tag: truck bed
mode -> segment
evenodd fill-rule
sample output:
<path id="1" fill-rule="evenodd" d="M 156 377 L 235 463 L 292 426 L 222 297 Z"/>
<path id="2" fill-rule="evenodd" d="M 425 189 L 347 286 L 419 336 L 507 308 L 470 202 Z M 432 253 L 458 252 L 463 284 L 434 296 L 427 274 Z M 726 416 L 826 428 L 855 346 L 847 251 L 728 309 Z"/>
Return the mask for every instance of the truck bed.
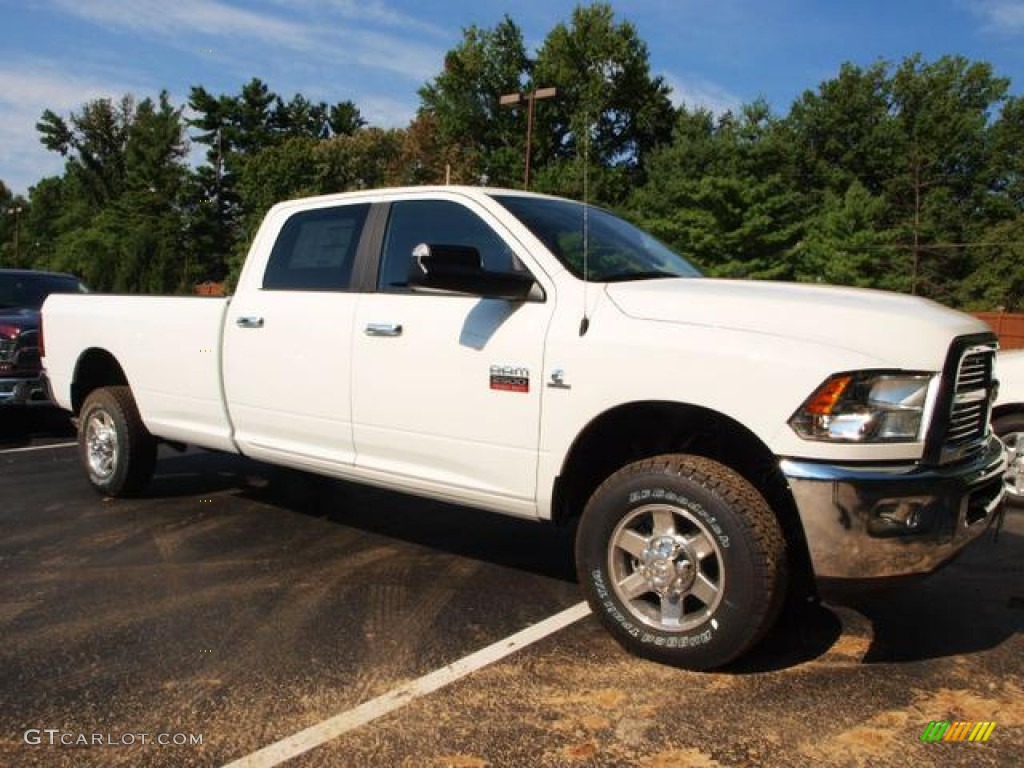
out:
<path id="1" fill-rule="evenodd" d="M 235 451 L 223 395 L 221 361 L 223 323 L 230 299 L 205 297 L 114 296 L 113 295 L 53 295 L 44 304 L 47 373 L 55 401 L 63 408 L 73 409 L 74 366 L 86 365 L 90 354 L 110 354 L 120 366 L 138 404 L 145 424 L 151 433 L 162 438 L 220 450 Z"/>

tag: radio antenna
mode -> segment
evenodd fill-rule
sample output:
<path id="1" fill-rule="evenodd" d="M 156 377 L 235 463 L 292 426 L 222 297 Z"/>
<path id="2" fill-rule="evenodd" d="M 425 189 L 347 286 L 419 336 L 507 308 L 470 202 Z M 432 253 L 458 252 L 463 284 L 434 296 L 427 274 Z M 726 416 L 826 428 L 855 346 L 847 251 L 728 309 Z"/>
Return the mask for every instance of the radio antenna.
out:
<path id="1" fill-rule="evenodd" d="M 581 337 L 585 335 L 589 329 L 588 304 L 589 268 L 589 172 L 589 116 L 588 114 L 583 137 L 584 158 L 583 175 L 583 278 L 584 282 L 583 291 L 583 311 L 579 331 Z"/>

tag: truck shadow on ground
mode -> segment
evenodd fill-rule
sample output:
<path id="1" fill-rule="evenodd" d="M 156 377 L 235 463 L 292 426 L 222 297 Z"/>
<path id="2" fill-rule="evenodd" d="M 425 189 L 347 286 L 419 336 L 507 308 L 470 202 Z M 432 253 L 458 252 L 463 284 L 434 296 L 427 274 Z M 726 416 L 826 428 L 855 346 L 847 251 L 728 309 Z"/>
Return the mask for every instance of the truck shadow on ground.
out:
<path id="1" fill-rule="evenodd" d="M 32 444 L 34 440 L 57 438 L 74 439 L 76 432 L 70 421 L 69 414 L 56 408 L 40 407 L 2 406 L 0 410 L 0 450 L 26 447 Z"/>
<path id="2" fill-rule="evenodd" d="M 145 496 L 159 498 L 223 492 L 290 512 L 466 558 L 571 583 L 576 581 L 573 557 L 574 526 L 556 526 L 509 517 L 303 473 L 227 455 L 201 452 L 167 457 L 159 461 L 156 479 Z M 960 559 L 928 579 L 896 589 L 845 599 L 840 603 L 865 617 L 858 639 L 868 650 L 847 663 L 909 662 L 974 653 L 995 648 L 1024 628 L 1024 513 L 1010 513 L 998 545 L 991 544 L 991 535 L 976 543 Z M 843 635 L 851 631 L 828 605 L 795 597 L 787 603 L 779 622 L 755 650 L 722 672 L 753 674 L 794 668 L 828 655 Z"/>
<path id="3" fill-rule="evenodd" d="M 991 531 L 972 544 L 960 558 L 926 579 L 904 588 L 861 596 L 844 602 L 866 618 L 873 627 L 873 636 L 864 663 L 910 662 L 976 653 L 996 648 L 1024 630 L 1024 511 L 1008 510 L 1004 529 L 995 543 Z"/>

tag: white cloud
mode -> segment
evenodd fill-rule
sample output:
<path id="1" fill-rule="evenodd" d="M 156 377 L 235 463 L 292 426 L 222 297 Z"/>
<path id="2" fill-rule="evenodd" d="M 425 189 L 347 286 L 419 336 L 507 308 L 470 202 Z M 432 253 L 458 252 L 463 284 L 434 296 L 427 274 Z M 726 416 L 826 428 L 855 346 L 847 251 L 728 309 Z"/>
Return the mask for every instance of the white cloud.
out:
<path id="1" fill-rule="evenodd" d="M 299 5 L 309 9 L 323 9 L 342 18 L 406 30 L 423 32 L 438 37 L 449 37 L 448 30 L 397 10 L 378 0 L 275 0 L 276 4 L 292 9 Z"/>
<path id="2" fill-rule="evenodd" d="M 164 37 L 188 35 L 188 47 L 203 48 L 213 39 L 242 36 L 269 44 L 301 49 L 311 44 L 310 29 L 306 26 L 219 2 L 207 0 L 89 0 L 54 0 L 55 5 L 69 14 L 109 28 L 146 32 Z"/>
<path id="3" fill-rule="evenodd" d="M 107 97 L 118 99 L 126 93 L 142 90 L 129 84 L 78 76 L 61 71 L 54 62 L 36 60 L 12 64 L 0 64 L 0 167 L 4 168 L 5 182 L 16 193 L 26 193 L 28 187 L 47 175 L 60 174 L 65 159 L 41 146 L 35 126 L 44 110 L 49 109 L 65 115 L 90 100 Z"/>
<path id="4" fill-rule="evenodd" d="M 686 75 L 664 74 L 663 77 L 672 90 L 670 96 L 675 105 L 685 105 L 688 109 L 705 108 L 717 116 L 729 111 L 737 112 L 743 101 L 741 97 L 733 93 L 726 88 L 700 76 L 694 75 Z"/>
<path id="5" fill-rule="evenodd" d="M 400 37 L 366 28 L 370 22 L 406 29 L 428 30 L 433 34 L 444 34 L 439 29 L 388 8 L 380 2 L 359 4 L 345 0 L 303 0 L 281 4 L 290 9 L 289 20 L 270 13 L 259 13 L 222 2 L 196 0 L 52 0 L 61 10 L 86 21 L 116 30 L 127 30 L 155 37 L 180 49 L 218 48 L 218 44 L 232 49 L 235 57 L 263 62 L 281 60 L 282 49 L 288 53 L 300 51 L 306 64 L 318 60 L 326 65 L 351 67 L 353 61 L 362 66 L 393 73 L 421 83 L 438 70 L 444 52 L 441 48 L 418 41 L 414 36 Z M 334 19 L 317 18 L 312 13 L 315 5 L 337 10 Z M 290 61 L 281 61 L 281 67 L 289 67 Z"/>
<path id="6" fill-rule="evenodd" d="M 353 55 L 360 65 L 369 68 L 389 71 L 422 83 L 438 72 L 443 60 L 443 50 L 431 46 L 399 40 L 389 35 L 363 31 L 340 35 L 346 41 L 342 47 L 332 46 L 329 55 L 341 62 L 347 62 L 350 66 Z"/>
<path id="7" fill-rule="evenodd" d="M 268 0 L 262 5 L 247 5 L 240 0 L 45 0 L 51 12 L 77 23 L 84 45 L 65 59 L 61 52 L 0 59 L 0 175 L 11 188 L 21 193 L 44 176 L 61 173 L 64 159 L 42 147 L 35 126 L 44 108 L 65 115 L 93 99 L 133 93 L 141 97 L 168 88 L 175 92 L 175 105 L 187 102 L 187 87 L 168 72 L 152 68 L 163 52 L 214 49 L 209 63 L 218 66 L 220 75 L 259 76 L 280 93 L 284 83 L 314 79 L 321 86 L 307 94 L 330 102 L 351 97 L 371 125 L 405 126 L 416 110 L 415 87 L 433 77 L 441 66 L 448 32 L 396 9 L 389 0 Z M 153 48 L 155 58 L 142 69 L 126 70 L 122 59 L 102 46 L 89 47 L 89 28 L 110 31 L 113 40 L 129 37 Z M 195 161 L 206 149 L 194 146 L 189 158 Z"/>
<path id="8" fill-rule="evenodd" d="M 1024 33 L 1024 0 L 975 0 L 964 3 L 968 9 L 983 20 L 984 28 L 986 32 L 1002 35 L 1012 36 Z"/>
<path id="9" fill-rule="evenodd" d="M 367 95 L 356 100 L 360 112 L 369 125 L 385 128 L 405 128 L 415 116 L 417 105 L 414 101 L 403 101 L 396 99 Z"/>

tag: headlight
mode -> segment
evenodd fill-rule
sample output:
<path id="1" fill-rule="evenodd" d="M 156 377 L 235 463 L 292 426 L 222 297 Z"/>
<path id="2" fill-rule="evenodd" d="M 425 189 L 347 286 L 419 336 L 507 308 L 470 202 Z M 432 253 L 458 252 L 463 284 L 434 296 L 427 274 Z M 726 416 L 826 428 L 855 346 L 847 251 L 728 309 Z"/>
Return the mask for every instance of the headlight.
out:
<path id="1" fill-rule="evenodd" d="M 925 407 L 931 374 L 881 373 L 867 371 L 834 375 L 822 384 L 804 403 L 788 423 L 803 439 L 848 442 L 912 442 L 922 438 Z"/>

